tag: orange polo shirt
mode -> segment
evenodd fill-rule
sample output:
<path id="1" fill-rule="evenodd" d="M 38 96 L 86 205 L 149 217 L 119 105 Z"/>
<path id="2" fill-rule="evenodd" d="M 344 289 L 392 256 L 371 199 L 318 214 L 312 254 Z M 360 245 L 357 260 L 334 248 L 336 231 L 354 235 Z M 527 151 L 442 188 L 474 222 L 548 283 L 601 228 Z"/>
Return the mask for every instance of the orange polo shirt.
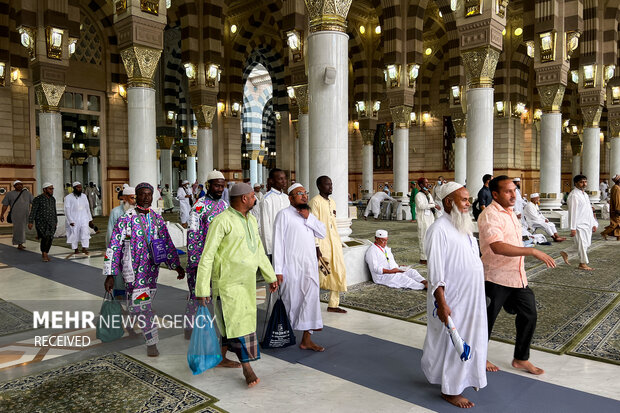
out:
<path id="1" fill-rule="evenodd" d="M 514 288 L 525 288 L 528 284 L 524 264 L 524 256 L 511 257 L 495 254 L 489 246 L 496 242 L 502 242 L 523 248 L 521 223 L 511 208 L 506 209 L 494 200 L 488 207 L 483 210 L 479 217 L 478 222 L 480 247 L 482 255 L 481 259 L 484 267 L 485 280 L 501 285 Z"/>

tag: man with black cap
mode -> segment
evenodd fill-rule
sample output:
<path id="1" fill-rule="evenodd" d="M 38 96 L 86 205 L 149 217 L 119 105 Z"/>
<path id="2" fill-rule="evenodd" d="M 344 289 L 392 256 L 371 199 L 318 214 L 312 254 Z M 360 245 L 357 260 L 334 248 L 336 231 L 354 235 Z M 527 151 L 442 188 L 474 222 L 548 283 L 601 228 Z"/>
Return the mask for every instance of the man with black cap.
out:
<path id="1" fill-rule="evenodd" d="M 30 206 L 33 201 L 33 195 L 25 188 L 20 180 L 13 181 L 14 190 L 7 193 L 2 202 L 2 209 L 0 215 L 0 222 L 4 222 L 6 210 L 10 205 L 9 222 L 13 224 L 13 235 L 12 244 L 17 246 L 17 248 L 21 250 L 25 249 L 24 243 L 26 242 L 26 228 L 30 211 Z"/>
<path id="2" fill-rule="evenodd" d="M 260 382 L 249 363 L 260 358 L 256 328 L 256 270 L 260 269 L 262 276 L 270 286 L 270 291 L 275 292 L 278 286 L 274 271 L 265 253 L 259 234 L 255 217 L 249 212 L 257 200 L 252 187 L 245 183 L 237 183 L 230 190 L 230 207 L 215 217 L 209 227 L 204 249 L 198 265 L 195 294 L 199 305 L 205 305 L 213 299 L 214 309 L 218 327 L 222 337 L 222 346 L 235 353 L 241 363 L 247 386 L 252 387 Z"/>

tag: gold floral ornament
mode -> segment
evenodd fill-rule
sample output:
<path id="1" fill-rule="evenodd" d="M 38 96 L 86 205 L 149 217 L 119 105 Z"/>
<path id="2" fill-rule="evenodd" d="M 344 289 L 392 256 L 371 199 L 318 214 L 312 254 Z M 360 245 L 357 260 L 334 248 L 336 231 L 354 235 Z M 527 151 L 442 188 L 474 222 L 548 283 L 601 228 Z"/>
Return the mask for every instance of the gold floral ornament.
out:
<path id="1" fill-rule="evenodd" d="M 321 31 L 334 31 L 345 32 L 347 26 L 346 19 L 352 0 L 305 0 L 306 8 L 307 6 L 310 22 L 310 33 Z"/>
<path id="2" fill-rule="evenodd" d="M 552 85 L 544 85 L 538 86 L 538 90 L 541 102 L 542 110 L 547 113 L 554 112 L 559 112 L 560 110 L 565 90 L 565 86 L 561 84 L 554 84 Z"/>
<path id="3" fill-rule="evenodd" d="M 59 104 L 64 92 L 66 86 L 48 83 L 40 83 L 35 86 L 35 91 L 37 98 L 41 105 L 41 110 L 44 112 L 55 112 L 59 111 Z"/>
<path id="4" fill-rule="evenodd" d="M 145 47 L 132 46 L 121 51 L 121 55 L 128 77 L 128 87 L 143 87 L 154 88 L 154 83 L 152 79 L 162 52 L 159 50 Z"/>
<path id="5" fill-rule="evenodd" d="M 213 118 L 216 111 L 216 107 L 207 105 L 193 105 L 192 108 L 194 112 L 197 121 L 200 128 L 211 128 Z"/>

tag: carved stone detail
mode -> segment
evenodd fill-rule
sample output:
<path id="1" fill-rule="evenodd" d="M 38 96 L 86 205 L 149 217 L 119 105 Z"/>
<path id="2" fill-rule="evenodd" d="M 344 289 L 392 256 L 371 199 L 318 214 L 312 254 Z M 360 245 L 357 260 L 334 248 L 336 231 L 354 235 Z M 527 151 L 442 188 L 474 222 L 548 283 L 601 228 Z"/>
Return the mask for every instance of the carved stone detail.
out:
<path id="1" fill-rule="evenodd" d="M 132 46 L 121 51 L 121 55 L 128 77 L 128 87 L 147 87 L 154 88 L 153 76 L 157 66 L 161 54 L 161 50 L 144 47 Z"/>
<path id="2" fill-rule="evenodd" d="M 90 158 L 91 157 L 95 157 L 99 156 L 100 147 L 98 146 L 87 146 L 86 151 Z"/>
<path id="3" fill-rule="evenodd" d="M 461 52 L 466 73 L 468 86 L 470 88 L 487 88 L 493 86 L 493 80 L 500 52 L 490 46 L 486 46 Z"/>
<path id="4" fill-rule="evenodd" d="M 602 114 L 602 106 L 597 105 L 595 106 L 588 106 L 582 107 L 582 110 L 584 125 L 585 128 L 594 128 L 599 126 L 600 119 Z"/>
<path id="5" fill-rule="evenodd" d="M 198 128 L 211 128 L 213 118 L 216 112 L 216 106 L 202 105 L 193 105 L 192 108 L 196 117 L 198 124 Z"/>
<path id="6" fill-rule="evenodd" d="M 259 155 L 260 151 L 261 150 L 252 150 L 250 151 L 249 152 L 251 161 L 252 160 L 258 160 Z"/>
<path id="7" fill-rule="evenodd" d="M 71 150 L 64 149 L 62 150 L 63 154 L 63 159 L 66 160 L 70 160 L 73 151 Z"/>
<path id="8" fill-rule="evenodd" d="M 189 145 L 187 148 L 187 155 L 190 157 L 195 157 L 197 153 L 197 146 L 195 145 Z"/>
<path id="9" fill-rule="evenodd" d="M 346 18 L 353 0 L 304 0 L 308 11 L 309 19 L 310 32 L 325 31 L 335 31 L 346 32 Z"/>
<path id="10" fill-rule="evenodd" d="M 308 88 L 307 83 L 303 85 L 294 86 L 293 88 L 295 92 L 295 97 L 301 114 L 308 114 Z"/>
<path id="11" fill-rule="evenodd" d="M 556 84 L 552 85 L 541 85 L 537 86 L 543 112 L 549 113 L 552 112 L 559 112 L 561 107 L 562 102 L 565 90 L 565 86 L 561 84 Z"/>
<path id="12" fill-rule="evenodd" d="M 161 135 L 157 137 L 158 144 L 159 142 L 160 149 L 170 150 L 174 142 L 174 137 L 172 136 L 167 136 Z"/>
<path id="13" fill-rule="evenodd" d="M 64 85 L 60 85 L 43 82 L 35 85 L 35 92 L 39 101 L 43 112 L 55 112 L 59 111 L 59 104 L 62 97 L 64 93 L 66 86 Z"/>
<path id="14" fill-rule="evenodd" d="M 454 127 L 455 131 L 455 134 L 457 138 L 464 137 L 466 137 L 466 118 L 465 116 L 461 114 L 462 117 L 452 117 L 452 123 Z"/>
<path id="15" fill-rule="evenodd" d="M 400 106 L 390 107 L 390 111 L 394 124 L 395 128 L 405 129 L 409 128 L 410 122 L 410 115 L 413 107 L 402 105 Z"/>
<path id="16" fill-rule="evenodd" d="M 610 134 L 609 138 L 615 138 L 620 137 L 620 112 L 619 108 L 615 108 L 611 109 L 608 108 L 608 123 Z"/>
<path id="17" fill-rule="evenodd" d="M 363 129 L 361 130 L 360 131 L 362 136 L 363 144 L 366 145 L 373 145 L 374 143 L 374 138 L 376 131 L 377 130 L 371 129 Z"/>

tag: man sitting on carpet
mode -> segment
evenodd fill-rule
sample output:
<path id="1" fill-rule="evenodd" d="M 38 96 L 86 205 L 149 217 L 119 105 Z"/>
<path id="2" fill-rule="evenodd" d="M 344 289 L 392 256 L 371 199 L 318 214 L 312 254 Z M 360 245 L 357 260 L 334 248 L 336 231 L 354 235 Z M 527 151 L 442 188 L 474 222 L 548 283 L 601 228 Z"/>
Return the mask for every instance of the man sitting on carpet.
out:
<path id="1" fill-rule="evenodd" d="M 388 232 L 384 230 L 376 230 L 375 243 L 369 247 L 365 255 L 365 259 L 371 273 L 373 281 L 377 284 L 384 285 L 393 288 L 405 288 L 417 290 L 422 290 L 427 288 L 427 282 L 416 270 L 406 267 L 399 267 L 395 260 L 390 248 L 387 246 L 388 236 Z"/>

